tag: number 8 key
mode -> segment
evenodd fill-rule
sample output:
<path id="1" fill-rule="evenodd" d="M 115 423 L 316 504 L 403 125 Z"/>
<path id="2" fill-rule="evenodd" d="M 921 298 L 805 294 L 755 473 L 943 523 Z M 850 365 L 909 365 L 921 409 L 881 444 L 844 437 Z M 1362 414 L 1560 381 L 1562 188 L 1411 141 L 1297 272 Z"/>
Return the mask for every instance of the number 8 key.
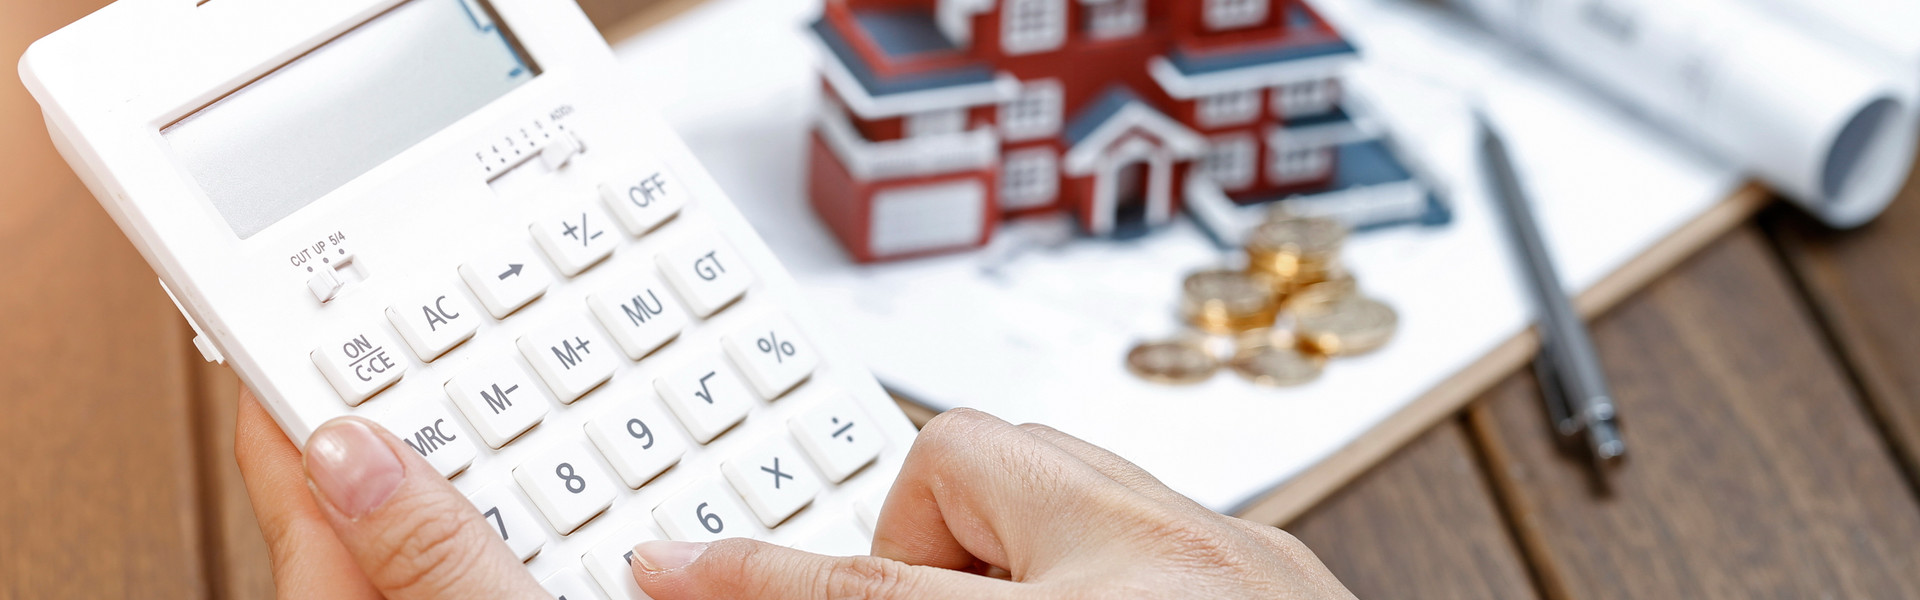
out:
<path id="1" fill-rule="evenodd" d="M 567 535 L 608 508 L 616 496 L 616 487 L 624 487 L 593 457 L 593 450 L 579 441 L 567 441 L 550 448 L 515 468 L 512 474 L 558 534 Z"/>

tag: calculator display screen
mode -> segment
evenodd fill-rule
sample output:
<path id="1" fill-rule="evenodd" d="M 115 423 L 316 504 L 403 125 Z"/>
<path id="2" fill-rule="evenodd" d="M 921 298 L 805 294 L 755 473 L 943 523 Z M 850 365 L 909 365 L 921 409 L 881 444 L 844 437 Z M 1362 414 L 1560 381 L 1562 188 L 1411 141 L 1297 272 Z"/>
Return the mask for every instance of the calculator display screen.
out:
<path id="1" fill-rule="evenodd" d="M 534 78 L 539 70 L 483 0 L 408 0 L 161 130 L 173 152 L 238 236 L 246 239 Z"/>

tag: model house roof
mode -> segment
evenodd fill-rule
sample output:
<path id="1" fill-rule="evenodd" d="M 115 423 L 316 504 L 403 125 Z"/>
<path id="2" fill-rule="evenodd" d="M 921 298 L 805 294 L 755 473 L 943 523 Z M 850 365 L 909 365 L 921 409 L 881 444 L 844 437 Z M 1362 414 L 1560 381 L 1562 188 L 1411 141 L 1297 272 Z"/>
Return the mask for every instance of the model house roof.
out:
<path id="1" fill-rule="evenodd" d="M 1101 154 L 1130 131 L 1140 129 L 1157 139 L 1177 156 L 1190 157 L 1199 154 L 1205 148 L 1205 142 L 1198 134 L 1153 107 L 1125 86 L 1116 85 L 1107 89 L 1093 102 L 1079 112 L 1069 121 L 1062 134 L 1068 152 L 1063 163 L 1068 173 L 1083 174 L 1093 170 Z"/>
<path id="2" fill-rule="evenodd" d="M 855 78 L 868 95 L 879 96 L 975 84 L 990 83 L 994 78 L 994 68 L 983 61 L 944 68 L 910 71 L 889 76 L 881 74 L 880 70 L 854 47 L 853 42 L 823 18 L 812 24 L 812 29 L 829 52 Z M 871 15 L 858 19 L 864 33 L 870 35 L 884 49 L 901 50 L 903 56 L 924 53 L 935 47 L 934 43 L 919 37 L 911 25 L 903 26 L 913 20 L 891 15 Z M 874 29 L 866 29 L 870 24 L 879 26 Z M 877 36 L 873 32 L 885 32 Z"/>

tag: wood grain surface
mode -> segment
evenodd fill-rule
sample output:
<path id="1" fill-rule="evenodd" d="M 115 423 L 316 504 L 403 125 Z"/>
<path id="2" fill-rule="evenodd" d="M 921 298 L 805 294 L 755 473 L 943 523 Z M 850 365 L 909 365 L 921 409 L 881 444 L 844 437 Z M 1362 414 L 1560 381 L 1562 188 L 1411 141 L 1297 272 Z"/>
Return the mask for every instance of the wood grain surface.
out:
<path id="1" fill-rule="evenodd" d="M 195 597 L 207 591 L 195 440 L 198 430 L 189 399 L 180 319 L 149 268 L 54 151 L 36 106 L 15 76 L 0 76 L 0 181 L 8 187 L 0 203 L 0 332 L 0 390 L 5 390 L 0 427 L 0 527 L 6 544 L 0 551 L 0 595 L 23 598 L 145 597 Z M 0 56 L 18 57 L 30 42 L 105 3 L 8 1 L 0 15 Z"/>
<path id="2" fill-rule="evenodd" d="M 1584 465 L 1556 451 L 1535 387 L 1523 377 L 1510 380 L 1469 411 L 1510 518 L 1553 598 L 1920 598 L 1920 509 L 1805 308 L 1757 227 L 1738 230 L 1596 323 L 1593 333 L 1613 387 L 1629 449 L 1629 462 L 1609 474 L 1606 488 L 1595 486 Z"/>
<path id="3" fill-rule="evenodd" d="M 1451 419 L 1425 433 L 1320 505 L 1285 528 L 1311 548 L 1359 598 L 1484 599 L 1516 599 L 1536 597 L 1523 559 L 1500 514 L 1463 426 L 1458 419 Z"/>

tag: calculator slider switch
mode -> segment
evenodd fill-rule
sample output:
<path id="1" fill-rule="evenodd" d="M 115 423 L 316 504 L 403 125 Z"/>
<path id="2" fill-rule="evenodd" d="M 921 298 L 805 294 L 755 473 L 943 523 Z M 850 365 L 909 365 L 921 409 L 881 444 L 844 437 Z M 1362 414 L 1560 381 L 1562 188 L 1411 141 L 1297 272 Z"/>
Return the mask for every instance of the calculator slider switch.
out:
<path id="1" fill-rule="evenodd" d="M 572 132 L 562 129 L 552 136 L 541 150 L 540 155 L 542 162 L 551 170 L 558 169 L 570 162 L 572 158 L 585 151 L 585 146 Z"/>
<path id="2" fill-rule="evenodd" d="M 677 214 L 686 203 L 688 193 L 679 180 L 668 172 L 663 162 L 656 159 L 644 161 L 599 186 L 602 200 L 632 235 L 641 236 L 653 230 Z"/>
<path id="3" fill-rule="evenodd" d="M 319 302 L 326 303 L 337 297 L 344 284 L 335 271 L 330 267 L 322 265 L 314 272 L 307 282 L 308 289 Z"/>
<path id="4" fill-rule="evenodd" d="M 408 364 L 399 353 L 399 349 L 390 338 L 375 326 L 366 326 L 343 335 L 328 338 L 310 354 L 313 362 L 348 405 L 355 406 L 400 380 Z"/>
<path id="5" fill-rule="evenodd" d="M 658 258 L 662 270 L 696 315 L 705 318 L 730 305 L 745 293 L 753 280 L 753 274 L 732 247 L 714 232 L 662 252 Z"/>

